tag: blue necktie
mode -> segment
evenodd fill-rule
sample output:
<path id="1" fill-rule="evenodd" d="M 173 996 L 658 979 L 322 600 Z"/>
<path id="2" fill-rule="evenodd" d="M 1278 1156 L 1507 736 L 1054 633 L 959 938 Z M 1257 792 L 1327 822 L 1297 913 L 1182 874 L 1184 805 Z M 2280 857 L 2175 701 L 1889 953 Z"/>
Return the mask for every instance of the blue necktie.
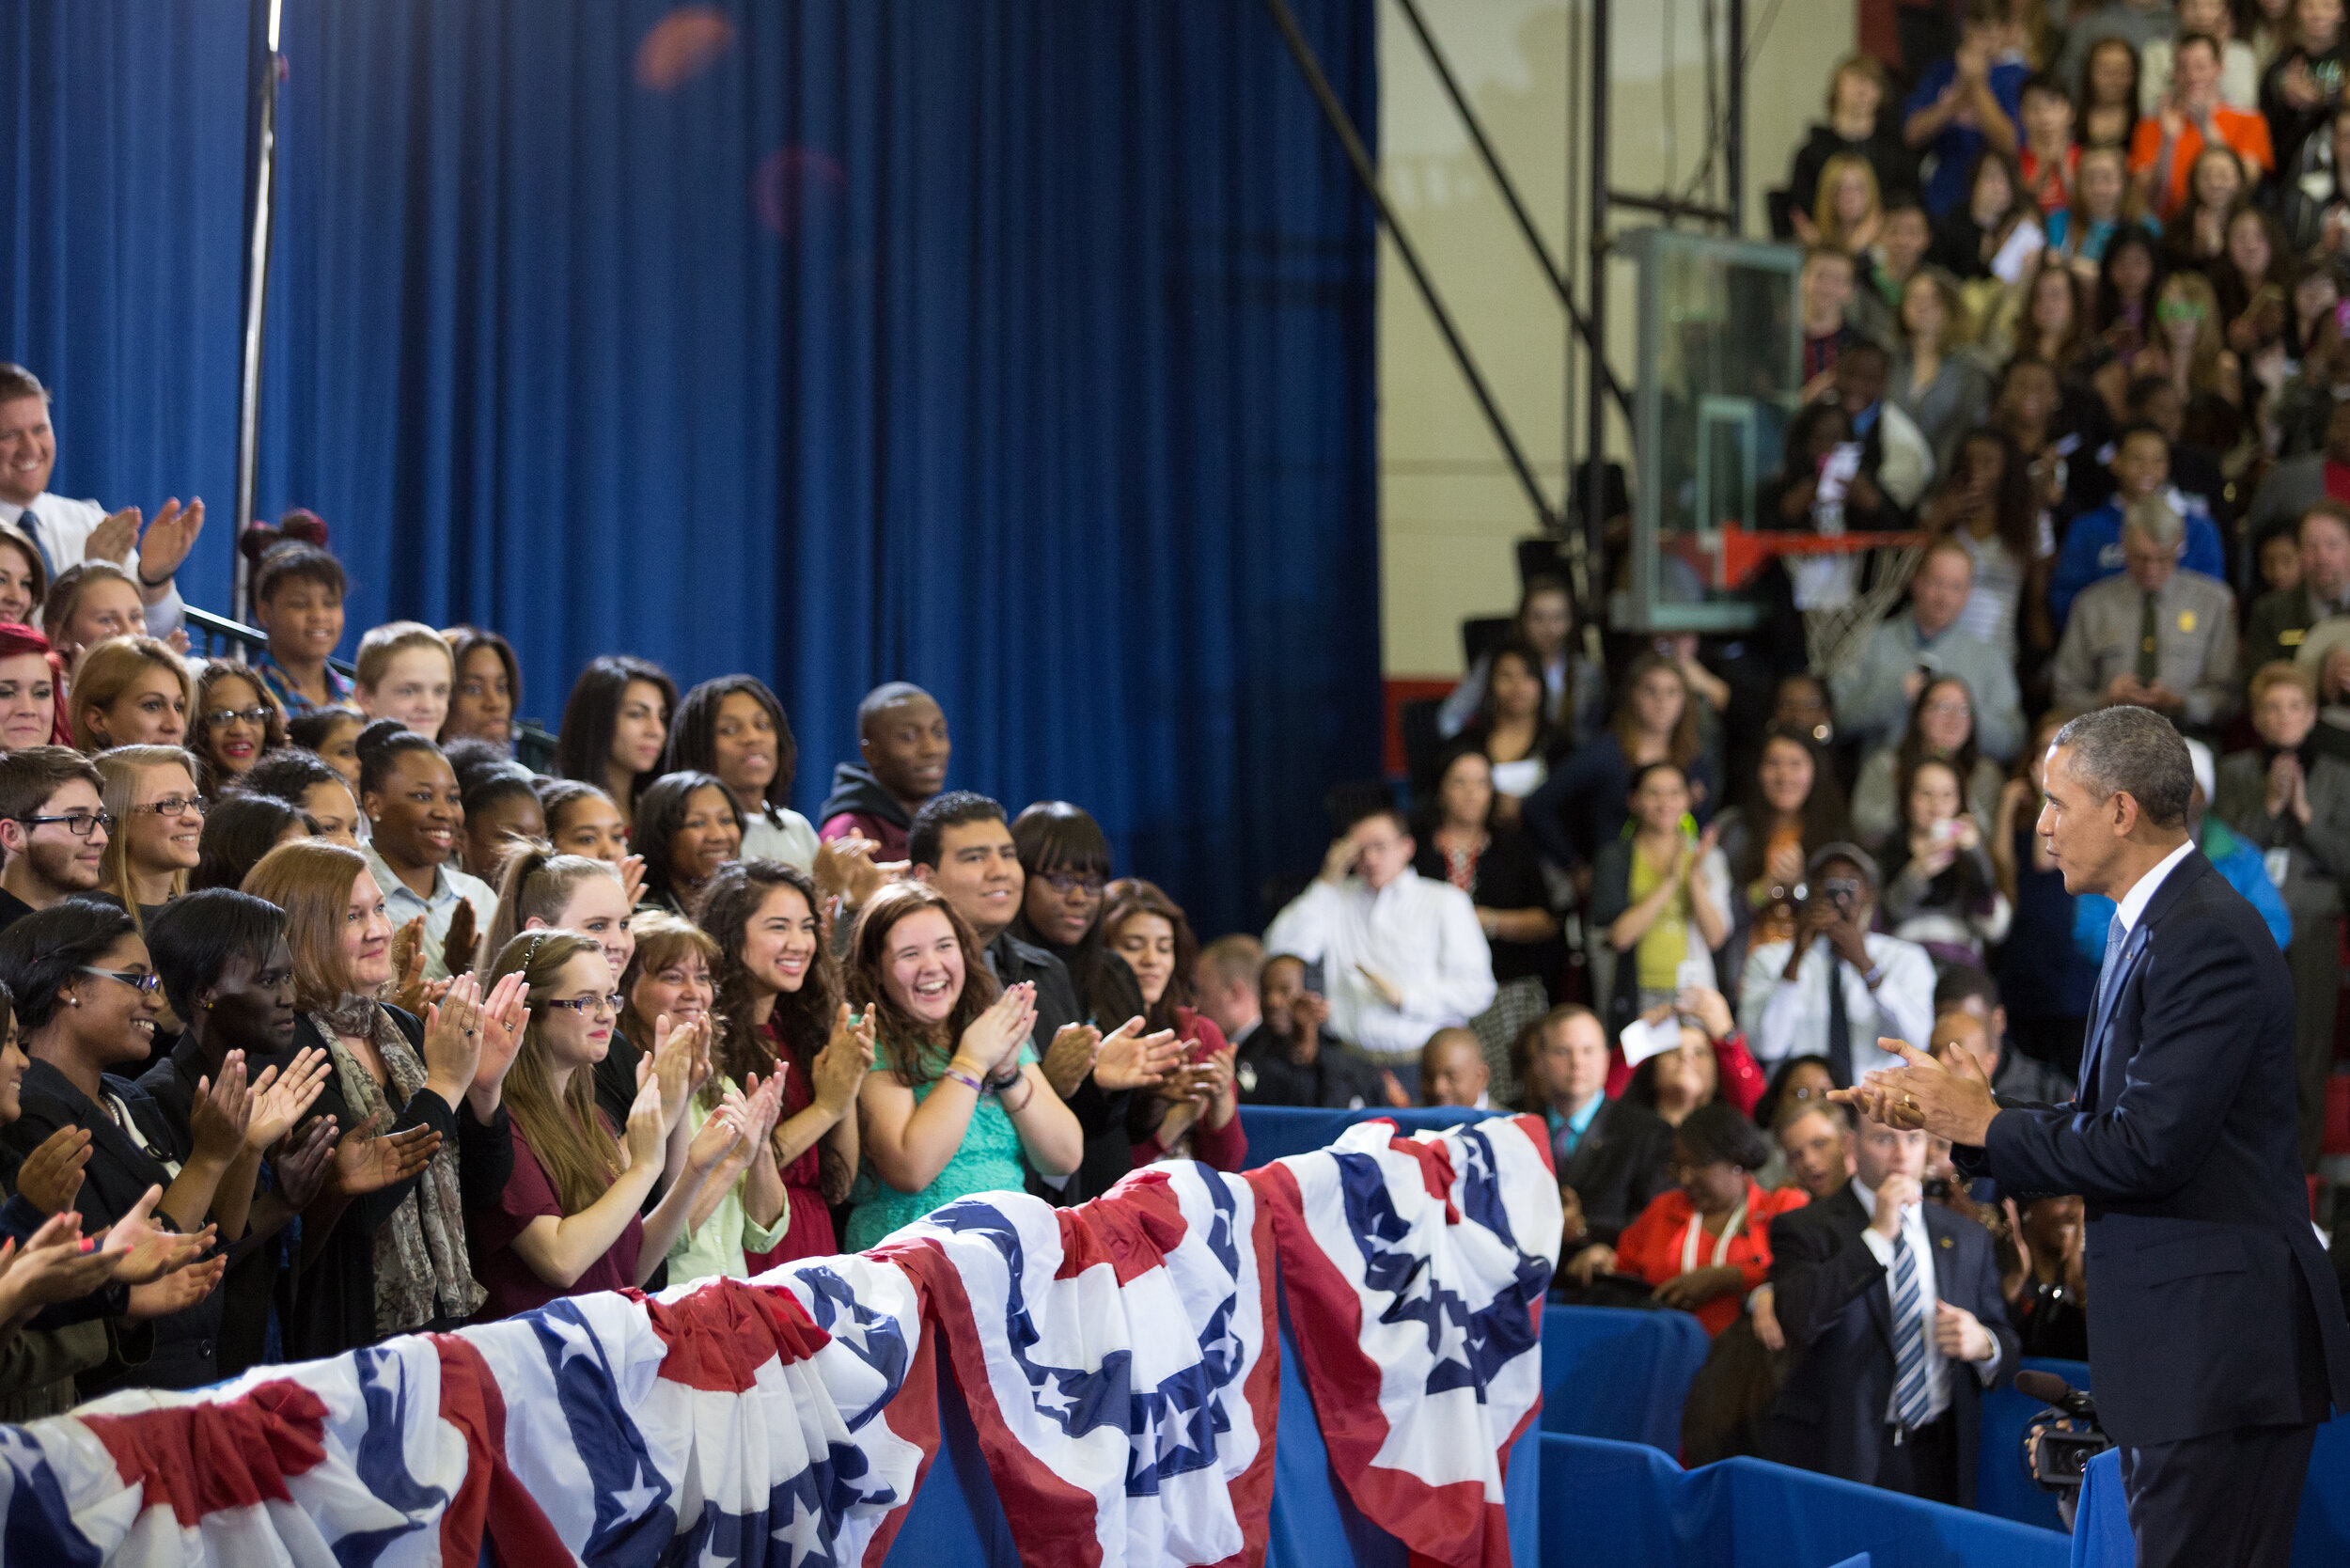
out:
<path id="1" fill-rule="evenodd" d="M 2109 922 L 2107 938 L 2092 1005 L 2091 1030 L 2086 1042 L 2082 1060 L 2082 1082 L 2085 1088 L 2090 1078 L 2089 1068 L 2102 1039 L 2113 997 L 2113 988 L 2118 982 L 2118 965 L 2128 933 L 2117 911 Z"/>
<path id="2" fill-rule="evenodd" d="M 18 520 L 19 528 L 32 543 L 40 557 L 46 580 L 54 582 L 58 573 L 48 545 L 40 530 L 37 515 L 28 508 L 22 511 Z"/>
<path id="3" fill-rule="evenodd" d="M 1918 1268 L 1904 1226 L 1894 1238 L 1893 1278 L 1894 1341 L 1896 1356 L 1895 1412 L 1899 1426 L 1911 1431 L 1926 1423 L 1930 1407 L 1930 1390 L 1927 1374 L 1925 1328 L 1921 1315 Z"/>

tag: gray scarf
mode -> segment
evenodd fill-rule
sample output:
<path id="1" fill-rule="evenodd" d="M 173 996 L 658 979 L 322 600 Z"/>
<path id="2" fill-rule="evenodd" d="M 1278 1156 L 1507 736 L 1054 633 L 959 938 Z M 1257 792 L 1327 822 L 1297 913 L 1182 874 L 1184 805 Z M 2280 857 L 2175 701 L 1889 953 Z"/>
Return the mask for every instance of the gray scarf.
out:
<path id="1" fill-rule="evenodd" d="M 376 1285 L 375 1331 L 380 1337 L 414 1331 L 440 1318 L 470 1318 L 488 1295 L 470 1274 L 455 1146 L 446 1141 L 425 1168 L 413 1192 L 375 1233 L 373 1263 Z M 426 1069 L 387 1011 L 367 999 L 347 996 L 337 1008 L 312 1012 L 311 1021 L 330 1044 L 338 1084 L 355 1125 L 381 1112 L 386 1131 L 399 1115 L 383 1087 L 340 1040 L 337 1033 L 368 1033 L 402 1107 L 425 1085 Z"/>

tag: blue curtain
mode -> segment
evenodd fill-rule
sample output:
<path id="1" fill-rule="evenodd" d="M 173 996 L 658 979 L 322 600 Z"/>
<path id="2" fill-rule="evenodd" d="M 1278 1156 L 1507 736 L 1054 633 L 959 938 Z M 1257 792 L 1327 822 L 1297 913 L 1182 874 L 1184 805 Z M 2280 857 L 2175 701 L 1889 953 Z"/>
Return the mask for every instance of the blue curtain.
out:
<path id="1" fill-rule="evenodd" d="M 913 679 L 941 697 L 957 740 L 949 781 L 1022 803 L 1059 795 L 1096 812 L 1129 869 L 1165 880 L 1207 933 L 1258 921 L 1261 879 L 1318 859 L 1324 791 L 1378 767 L 1371 218 L 1260 0 L 762 0 L 676 9 L 625 0 L 287 0 L 280 208 L 264 390 L 260 508 L 315 507 L 355 578 L 350 634 L 392 615 L 496 625 L 524 653 L 526 713 L 551 721 L 585 659 L 628 649 L 690 681 L 742 668 L 766 675 L 783 697 L 803 747 L 796 802 L 812 811 L 834 760 L 854 756 L 854 703 L 876 681 Z M 226 515 L 231 495 L 248 21 L 243 0 L 0 0 L 0 175 L 8 198 L 0 348 L 56 384 L 61 489 L 122 504 L 200 491 Z M 1371 0 L 1297 0 L 1298 13 L 1359 124 L 1375 120 Z M 231 545 L 221 528 L 185 579 L 196 603 L 226 604 Z"/>

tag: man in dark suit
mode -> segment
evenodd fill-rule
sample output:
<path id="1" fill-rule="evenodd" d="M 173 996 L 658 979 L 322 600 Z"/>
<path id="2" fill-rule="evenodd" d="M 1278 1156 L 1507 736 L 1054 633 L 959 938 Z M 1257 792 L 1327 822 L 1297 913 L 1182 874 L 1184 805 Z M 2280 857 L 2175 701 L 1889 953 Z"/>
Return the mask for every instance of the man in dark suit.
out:
<path id="1" fill-rule="evenodd" d="M 2294 997 L 2287 965 L 2259 915 L 2195 849 L 2186 823 L 2194 774 L 2183 741 L 2156 713 L 2118 706 L 2080 716 L 2057 733 L 2045 767 L 2045 802 L 2038 824 L 2072 892 L 2117 900 L 2075 1101 L 2055 1108 L 2000 1101 L 1966 1063 L 1947 1069 L 1905 1043 L 1888 1042 L 1906 1065 L 1873 1074 L 1849 1097 L 1873 1120 L 1952 1138 L 1959 1168 L 2021 1192 L 2080 1193 L 2086 1200 L 2091 1354 L 2101 1421 L 2122 1448 L 2122 1475 L 2140 1565 L 2286 1564 L 2316 1424 L 2350 1403 L 2350 1329 L 2337 1281 L 2311 1229 L 2295 1142 Z"/>
<path id="2" fill-rule="evenodd" d="M 1921 1197 L 1930 1140 L 1922 1131 L 1900 1131 L 1872 1122 L 1860 1127 L 1854 1144 L 1855 1177 L 1829 1196 L 1773 1220 L 1771 1232 L 1774 1310 L 1794 1359 L 1772 1414 L 1771 1456 L 1782 1463 L 1962 1507 L 1973 1505 L 1982 1390 L 2013 1379 L 2020 1350 L 2007 1320 L 1990 1235 L 1982 1226 Z"/>
<path id="3" fill-rule="evenodd" d="M 1571 1004 L 1556 1007 L 1523 1036 L 1512 1069 L 1532 1105 L 1545 1113 L 1564 1209 L 1563 1274 L 1587 1288 L 1595 1276 L 1614 1271 L 1613 1243 L 1658 1193 L 1674 1184 L 1666 1172 L 1673 1139 L 1672 1128 L 1645 1107 L 1609 1099 L 1605 1092 L 1610 1063 L 1605 1027 L 1590 1009 Z"/>

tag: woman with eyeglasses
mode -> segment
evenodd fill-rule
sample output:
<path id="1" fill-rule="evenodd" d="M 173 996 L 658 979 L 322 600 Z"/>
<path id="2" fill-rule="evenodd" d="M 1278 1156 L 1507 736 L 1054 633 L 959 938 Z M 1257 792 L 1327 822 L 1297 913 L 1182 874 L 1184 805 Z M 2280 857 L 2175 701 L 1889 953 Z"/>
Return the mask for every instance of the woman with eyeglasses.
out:
<path id="1" fill-rule="evenodd" d="M 496 910 L 477 951 L 477 968 L 487 971 L 515 935 L 533 930 L 564 930 L 596 938 L 615 974 L 627 975 L 634 954 L 634 915 L 617 869 L 605 862 L 556 852 L 540 840 L 519 848 L 504 862 Z M 594 1076 L 599 1104 L 614 1125 L 624 1124 L 635 1093 L 639 1049 L 622 1028 L 617 1031 Z"/>
<path id="2" fill-rule="evenodd" d="M 513 1164 L 499 1081 L 521 1040 L 525 1014 L 520 980 L 494 985 L 486 999 L 470 975 L 458 978 L 424 1020 L 375 999 L 392 980 L 392 922 L 366 856 L 340 846 L 311 839 L 279 846 L 256 866 L 243 889 L 285 910 L 296 990 L 297 1044 L 327 1049 L 335 1069 L 314 1109 L 343 1127 L 326 1188 L 303 1213 L 303 1254 L 285 1345 L 290 1361 L 336 1355 L 400 1333 L 451 1329 L 470 1319 L 486 1298 L 472 1271 L 463 1232 L 466 1193 L 494 1202 Z"/>
<path id="3" fill-rule="evenodd" d="M 119 746 L 94 759 L 104 782 L 101 797 L 115 823 L 102 859 L 102 887 L 123 902 L 140 929 L 169 900 L 187 891 L 189 873 L 199 864 L 207 802 L 196 787 L 195 760 L 181 747 Z"/>
<path id="4" fill-rule="evenodd" d="M 202 667 L 196 679 L 195 750 L 202 765 L 201 783 L 208 793 L 217 796 L 253 767 L 263 754 L 287 745 L 286 716 L 276 698 L 251 668 L 229 661 L 212 659 Z"/>
<path id="5" fill-rule="evenodd" d="M 614 1127 L 596 1105 L 592 1071 L 609 1045 L 620 1007 L 616 979 L 599 943 L 582 933 L 530 932 L 510 941 L 492 967 L 500 980 L 519 975 L 526 986 L 527 1024 L 502 1091 L 512 1120 L 513 1172 L 494 1203 L 475 1208 L 469 1219 L 486 1296 L 476 1321 L 489 1321 L 540 1307 L 561 1296 L 645 1285 L 686 1228 L 705 1186 L 750 1134 L 761 1113 L 737 1093 L 710 1113 L 673 1164 L 664 1161 L 690 1098 L 686 1074 L 646 1072 L 623 1129 Z M 666 1163 L 669 1181 L 658 1202 L 643 1208 Z M 671 1033 L 666 1027 L 652 1043 L 657 1060 Z"/>
<path id="6" fill-rule="evenodd" d="M 1107 1035 L 1148 1011 L 1138 980 L 1123 958 L 1109 949 L 1101 921 L 1111 868 L 1109 845 L 1097 822 L 1081 808 L 1062 800 L 1030 804 L 1010 826 L 1025 876 L 1022 908 L 1010 929 L 1013 938 L 1042 948 L 1064 963 L 1079 1004 L 1080 1019 Z M 1046 1061 L 1048 1082 L 1077 1120 L 1085 1135 L 1085 1157 L 1076 1181 L 1054 1196 L 1073 1202 L 1104 1193 L 1131 1168 L 1132 1141 L 1125 1129 L 1134 1091 L 1102 1090 L 1083 1057 L 1066 1060 L 1056 1051 Z"/>
<path id="7" fill-rule="evenodd" d="M 133 1212 L 151 1187 L 164 1189 L 154 1211 L 184 1233 L 236 1237 L 244 1231 L 258 1162 L 247 1139 L 258 1114 L 274 1139 L 308 1106 L 319 1087 L 314 1070 L 264 1074 L 257 1093 L 249 1089 L 244 1057 L 232 1052 L 193 1098 L 185 1142 L 150 1095 L 121 1072 L 150 1055 L 163 1000 L 146 945 L 126 911 L 95 899 L 70 899 L 20 920 L 0 936 L 0 979 L 14 996 L 29 1064 L 19 1090 L 20 1114 L 0 1137 L 13 1156 L 28 1161 L 54 1134 L 70 1127 L 88 1134 L 88 1159 L 70 1201 L 91 1231 Z M 214 1380 L 222 1303 L 214 1292 L 227 1260 L 202 1265 L 202 1296 L 156 1320 L 154 1349 L 145 1363 L 109 1379 L 86 1377 L 78 1392 L 90 1399 L 113 1387 L 196 1388 Z"/>
<path id="8" fill-rule="evenodd" d="M 76 746 L 91 754 L 123 745 L 180 745 L 186 741 L 196 690 L 184 666 L 166 645 L 152 637 L 110 638 L 85 651 L 69 699 Z"/>

